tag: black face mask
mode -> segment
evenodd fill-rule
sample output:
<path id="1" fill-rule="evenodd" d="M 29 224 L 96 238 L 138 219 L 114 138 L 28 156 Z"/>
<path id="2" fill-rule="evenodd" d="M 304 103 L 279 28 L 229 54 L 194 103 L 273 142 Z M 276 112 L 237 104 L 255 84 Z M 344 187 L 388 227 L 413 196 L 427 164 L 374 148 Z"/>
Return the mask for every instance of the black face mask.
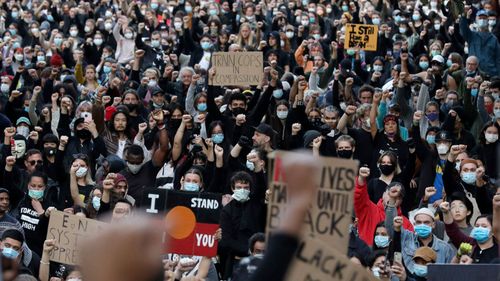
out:
<path id="1" fill-rule="evenodd" d="M 83 139 L 89 139 L 91 138 L 91 134 L 89 130 L 85 129 L 81 129 L 83 130 L 76 130 L 75 134 L 78 138 Z"/>
<path id="2" fill-rule="evenodd" d="M 339 150 L 338 149 L 337 154 L 340 158 L 349 159 L 352 157 L 353 151 L 351 150 Z"/>
<path id="3" fill-rule="evenodd" d="M 316 118 L 310 119 L 310 122 L 313 127 L 317 129 L 318 129 L 323 125 L 323 121 L 322 123 L 321 118 L 317 117 L 319 118 Z"/>
<path id="4" fill-rule="evenodd" d="M 138 108 L 138 104 L 126 104 L 126 105 L 130 112 L 131 112 L 137 109 Z"/>
<path id="5" fill-rule="evenodd" d="M 395 166 L 393 165 L 382 164 L 378 166 L 380 167 L 379 168 L 382 174 L 387 176 L 388 175 L 389 175 L 394 172 L 395 168 Z"/>
<path id="6" fill-rule="evenodd" d="M 170 119 L 168 123 L 169 127 L 175 129 L 179 128 L 180 125 L 182 121 L 182 119 Z"/>
<path id="7" fill-rule="evenodd" d="M 57 149 L 55 148 L 48 147 L 44 148 L 44 155 L 48 157 L 51 156 L 55 156 Z"/>
<path id="8" fill-rule="evenodd" d="M 234 108 L 231 110 L 233 114 L 235 117 L 239 115 L 240 114 L 245 114 L 246 110 L 244 108 L 236 107 L 238 108 Z"/>

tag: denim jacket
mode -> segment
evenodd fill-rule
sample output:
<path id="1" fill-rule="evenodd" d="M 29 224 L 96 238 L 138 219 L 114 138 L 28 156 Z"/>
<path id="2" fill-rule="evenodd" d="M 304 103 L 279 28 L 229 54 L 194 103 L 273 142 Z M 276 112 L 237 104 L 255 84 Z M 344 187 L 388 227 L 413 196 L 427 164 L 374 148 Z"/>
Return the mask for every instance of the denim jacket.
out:
<path id="1" fill-rule="evenodd" d="M 414 233 L 408 230 L 402 229 L 401 238 L 401 247 L 402 251 L 403 261 L 407 269 L 413 274 L 414 272 L 414 264 L 413 257 L 416 251 L 420 246 L 418 240 L 418 236 Z M 450 263 L 455 255 L 455 251 L 449 244 L 433 235 L 432 245 L 428 245 L 436 252 L 437 258 L 436 263 Z M 392 233 L 393 231 L 392 221 L 396 213 L 396 208 L 387 206 L 386 209 L 386 218 L 385 222 L 389 232 Z"/>

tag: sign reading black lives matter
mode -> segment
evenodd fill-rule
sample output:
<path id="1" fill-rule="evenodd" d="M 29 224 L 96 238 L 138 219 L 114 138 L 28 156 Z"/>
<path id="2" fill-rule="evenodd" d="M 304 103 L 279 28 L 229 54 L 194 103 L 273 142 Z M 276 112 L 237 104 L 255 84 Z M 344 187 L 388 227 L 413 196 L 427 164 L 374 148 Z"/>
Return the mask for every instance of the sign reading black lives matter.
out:
<path id="1" fill-rule="evenodd" d="M 327 157 L 317 157 L 321 166 L 316 182 L 318 187 L 316 196 L 306 215 L 304 222 L 305 237 L 300 244 L 286 280 L 299 281 L 347 280 L 351 281 L 360 280 L 372 280 L 369 272 L 350 262 L 346 255 L 349 241 L 349 225 L 351 221 L 353 206 L 353 194 L 358 165 L 357 161 Z M 283 156 L 292 152 L 278 151 L 270 155 L 271 161 L 269 177 L 271 196 L 268 204 L 267 225 L 266 231 L 269 235 L 280 225 L 280 216 L 291 203 L 287 198 L 286 184 L 284 183 L 282 161 Z"/>
<path id="2" fill-rule="evenodd" d="M 155 188 L 145 191 L 142 204 L 146 209 L 147 214 L 162 215 L 169 226 L 166 230 L 166 234 L 168 239 L 164 251 L 166 253 L 170 253 L 214 257 L 217 253 L 217 240 L 215 240 L 214 235 L 219 226 L 220 213 L 222 209 L 222 196 L 219 194 L 204 192 L 192 192 L 169 190 Z"/>
<path id="3" fill-rule="evenodd" d="M 214 79 L 210 81 L 210 85 L 219 86 L 247 86 L 258 85 L 262 82 L 263 74 L 263 57 L 262 52 L 214 52 L 211 58 L 212 66 L 216 72 Z"/>

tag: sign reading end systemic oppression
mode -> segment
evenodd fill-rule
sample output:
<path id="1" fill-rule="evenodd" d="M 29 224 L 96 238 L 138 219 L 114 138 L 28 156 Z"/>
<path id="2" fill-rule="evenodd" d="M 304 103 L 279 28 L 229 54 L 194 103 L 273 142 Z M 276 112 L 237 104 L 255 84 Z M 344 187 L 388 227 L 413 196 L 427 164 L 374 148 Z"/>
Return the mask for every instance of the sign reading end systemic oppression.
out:
<path id="1" fill-rule="evenodd" d="M 213 236 L 219 227 L 219 223 L 220 213 L 222 209 L 221 194 L 189 192 L 159 189 L 155 188 L 145 192 L 142 204 L 147 207 L 146 212 L 150 214 L 164 215 L 165 222 L 167 223 L 167 229 L 166 234 L 168 242 L 165 247 L 165 253 L 170 253 L 188 255 L 208 256 L 211 257 L 216 256 L 218 243 Z"/>
<path id="2" fill-rule="evenodd" d="M 79 249 L 84 238 L 97 232 L 106 226 L 106 224 L 98 221 L 77 216 L 59 211 L 52 211 L 50 217 L 47 235 L 47 239 L 55 239 L 55 247 L 50 254 L 50 260 L 70 265 L 77 265 L 79 258 Z"/>
<path id="3" fill-rule="evenodd" d="M 212 66 L 215 70 L 216 74 L 211 84 L 215 86 L 247 86 L 258 85 L 261 83 L 263 76 L 263 57 L 262 52 L 217 52 L 212 54 L 211 60 L 212 62 Z"/>
<path id="4" fill-rule="evenodd" d="M 377 51 L 378 29 L 378 25 L 354 24 L 347 24 L 345 30 L 345 48 L 354 48 L 359 46 L 360 49 L 367 51 Z"/>

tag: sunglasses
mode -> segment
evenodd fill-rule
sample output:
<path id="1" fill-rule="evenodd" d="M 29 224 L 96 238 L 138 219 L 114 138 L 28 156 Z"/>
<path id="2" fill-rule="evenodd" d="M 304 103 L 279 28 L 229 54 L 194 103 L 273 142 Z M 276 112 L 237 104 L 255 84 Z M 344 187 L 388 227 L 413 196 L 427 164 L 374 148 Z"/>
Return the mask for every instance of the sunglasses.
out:
<path id="1" fill-rule="evenodd" d="M 32 160 L 27 162 L 32 166 L 37 165 L 35 164 L 42 165 L 43 165 L 43 161 L 41 160 Z"/>

